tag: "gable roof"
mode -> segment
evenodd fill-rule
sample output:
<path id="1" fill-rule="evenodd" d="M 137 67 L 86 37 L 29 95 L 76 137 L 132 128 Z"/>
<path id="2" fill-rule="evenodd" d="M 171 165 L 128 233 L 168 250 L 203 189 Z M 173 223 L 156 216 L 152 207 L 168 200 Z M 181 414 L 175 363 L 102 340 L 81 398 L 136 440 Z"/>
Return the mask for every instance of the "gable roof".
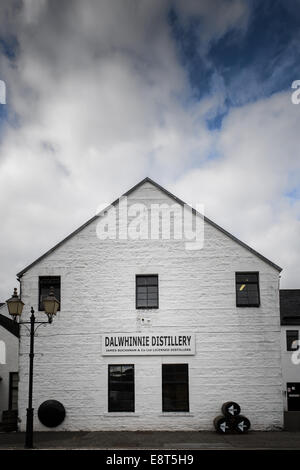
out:
<path id="1" fill-rule="evenodd" d="M 11 319 L 2 314 L 0 314 L 0 326 L 4 327 L 4 328 L 15 336 L 19 338 L 19 324 Z"/>
<path id="2" fill-rule="evenodd" d="M 281 325 L 300 325 L 300 289 L 280 289 L 280 311 Z"/>
<path id="3" fill-rule="evenodd" d="M 185 205 L 191 208 L 192 212 L 197 215 L 202 217 L 204 221 L 211 225 L 217 229 L 237 243 L 248 250 L 253 254 L 258 257 L 271 266 L 280 272 L 283 269 L 277 265 L 231 234 L 211 220 L 198 212 L 193 208 L 148 177 L 146 177 L 141 181 L 134 186 L 120 197 L 125 197 L 128 196 L 141 186 L 148 182 L 150 183 L 181 205 Z M 99 217 L 99 213 L 90 219 L 85 223 L 78 228 L 61 241 L 30 264 L 17 274 L 18 278 L 22 277 L 22 275 L 56 249 L 71 238 L 97 219 Z M 114 206 L 118 204 L 120 198 L 118 198 L 107 207 L 102 210 L 100 214 L 104 213 L 110 206 Z"/>

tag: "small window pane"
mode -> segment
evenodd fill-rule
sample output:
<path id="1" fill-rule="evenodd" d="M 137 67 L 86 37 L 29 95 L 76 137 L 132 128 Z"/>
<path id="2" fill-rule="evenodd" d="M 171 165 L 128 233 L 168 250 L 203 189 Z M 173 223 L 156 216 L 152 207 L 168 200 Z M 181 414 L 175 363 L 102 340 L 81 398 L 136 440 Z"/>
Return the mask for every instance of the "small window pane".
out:
<path id="1" fill-rule="evenodd" d="M 157 298 L 157 293 L 148 293 L 148 299 L 153 300 L 155 300 L 156 302 Z"/>
<path id="2" fill-rule="evenodd" d="M 146 287 L 139 286 L 138 288 L 138 292 L 139 294 L 143 294 L 147 295 L 147 287 L 145 286 Z"/>
<path id="3" fill-rule="evenodd" d="M 156 286 L 158 284 L 158 280 L 157 276 L 152 276 L 145 278 L 147 279 L 146 282 L 148 286 Z"/>
<path id="4" fill-rule="evenodd" d="M 149 286 L 148 288 L 148 292 L 149 294 L 153 294 L 157 295 L 157 286 Z"/>
<path id="5" fill-rule="evenodd" d="M 145 293 L 140 293 L 139 290 L 137 295 L 139 300 L 140 299 L 143 300 L 147 300 L 147 293 L 143 294 Z"/>

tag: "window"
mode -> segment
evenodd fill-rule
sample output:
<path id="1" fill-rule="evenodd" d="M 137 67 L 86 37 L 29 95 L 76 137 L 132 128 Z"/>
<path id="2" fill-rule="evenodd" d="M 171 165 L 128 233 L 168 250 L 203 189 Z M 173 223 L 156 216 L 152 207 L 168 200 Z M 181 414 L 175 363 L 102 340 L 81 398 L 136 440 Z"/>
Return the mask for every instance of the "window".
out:
<path id="1" fill-rule="evenodd" d="M 60 276 L 40 276 L 39 279 L 39 311 L 44 311 L 43 300 L 43 299 L 49 295 L 50 288 L 53 287 L 55 296 L 60 303 L 61 299 L 61 294 L 60 296 L 61 290 L 61 285 Z M 60 305 L 58 309 L 59 311 L 60 309 Z"/>
<path id="2" fill-rule="evenodd" d="M 108 412 L 134 412 L 134 365 L 109 365 L 109 379 L 108 402 Z"/>
<path id="3" fill-rule="evenodd" d="M 146 309 L 154 308 L 158 308 L 158 275 L 136 275 L 136 308 L 148 308 Z"/>
<path id="4" fill-rule="evenodd" d="M 241 307 L 259 307 L 260 303 L 259 286 L 259 274 L 257 273 L 236 272 L 236 306 Z"/>
<path id="5" fill-rule="evenodd" d="M 181 412 L 185 412 L 189 411 L 189 402 L 188 379 L 188 364 L 162 364 L 162 408 L 163 412 L 174 412 L 178 411 Z"/>
<path id="6" fill-rule="evenodd" d="M 18 372 L 10 372 L 9 379 L 9 410 L 17 410 L 18 408 L 18 380 L 19 382 Z"/>
<path id="7" fill-rule="evenodd" d="M 294 351 L 299 349 L 299 343 L 298 345 L 299 337 L 299 331 L 297 330 L 287 330 L 286 333 L 286 339 L 287 351 Z"/>

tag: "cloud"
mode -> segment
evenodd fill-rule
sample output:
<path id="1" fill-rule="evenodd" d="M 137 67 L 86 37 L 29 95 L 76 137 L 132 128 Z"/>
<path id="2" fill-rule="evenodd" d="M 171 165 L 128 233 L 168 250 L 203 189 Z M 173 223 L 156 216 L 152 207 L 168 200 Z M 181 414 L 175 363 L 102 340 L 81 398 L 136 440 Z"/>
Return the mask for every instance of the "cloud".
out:
<path id="1" fill-rule="evenodd" d="M 198 24 L 197 33 L 199 46 L 202 52 L 205 52 L 212 41 L 216 41 L 228 32 L 233 30 L 243 32 L 247 27 L 250 15 L 250 9 L 247 2 L 240 0 L 216 0 L 212 2 L 209 0 L 203 0 L 200 2 L 197 0 L 192 0 L 185 2 L 177 0 L 175 6 L 179 13 L 182 21 L 186 26 L 191 22 Z"/>
<path id="2" fill-rule="evenodd" d="M 2 2 L 0 12 L 2 18 L 0 35 L 5 38 L 12 35 L 18 45 L 15 59 L 2 53 L 1 70 L 7 84 L 11 117 L 3 131 L 0 153 L 0 209 L 3 222 L 1 233 L 1 296 L 7 296 L 13 286 L 16 272 L 93 215 L 100 202 L 110 202 L 147 174 L 155 175 L 164 171 L 172 175 L 182 171 L 191 153 L 205 154 L 210 146 L 210 137 L 205 128 L 199 129 L 199 113 L 192 110 L 187 111 L 183 103 L 188 85 L 185 73 L 178 61 L 174 44 L 170 35 L 167 20 L 168 3 L 139 1 L 104 1 L 74 2 L 54 1 L 48 2 Z"/>
<path id="3" fill-rule="evenodd" d="M 239 108 L 232 109 L 227 116 L 219 133 L 217 147 L 222 158 L 211 161 L 205 168 L 197 168 L 188 172 L 173 185 L 173 189 L 184 199 L 197 201 L 205 203 L 206 215 L 214 220 L 270 259 L 284 268 L 282 275 L 282 286 L 294 288 L 299 288 L 300 269 L 299 263 L 300 215 L 300 199 L 288 195 L 299 187 L 300 175 L 300 163 L 298 143 L 296 137 L 299 127 L 299 107 L 290 103 L 290 93 L 283 92 Z"/>
<path id="4" fill-rule="evenodd" d="M 281 94 L 277 101 L 261 101 L 258 108 L 244 107 L 231 112 L 220 132 L 207 130 L 206 119 L 222 107 L 226 93 L 224 86 L 217 86 L 217 93 L 207 94 L 199 101 L 194 101 L 188 74 L 180 59 L 169 21 L 170 7 L 176 8 L 183 22 L 197 18 L 204 27 L 198 31 L 199 47 L 207 50 L 210 43 L 232 30 L 245 30 L 249 17 L 247 2 L 238 1 L 183 2 L 136 0 L 108 1 L 52 0 L 18 2 L 2 2 L 0 8 L 0 37 L 12 39 L 9 53 L 0 55 L 1 78 L 7 83 L 9 112 L 6 124 L 2 122 L 2 139 L 0 143 L 0 182 L 1 244 L 0 299 L 8 298 L 14 285 L 16 273 L 93 215 L 100 203 L 109 203 L 148 174 L 162 184 L 188 197 L 196 197 L 207 204 L 207 213 L 235 233 L 239 232 L 258 249 L 265 249 L 266 229 L 270 240 L 273 235 L 285 246 L 284 250 L 273 243 L 266 246 L 267 251 L 274 247 L 284 267 L 286 258 L 293 258 L 287 247 L 292 245 L 291 236 L 281 228 L 282 221 L 289 213 L 289 222 L 297 228 L 298 205 L 283 196 L 289 185 L 281 176 L 291 182 L 295 174 L 295 161 L 290 156 L 287 165 L 294 173 L 288 176 L 281 159 L 294 151 L 295 136 L 288 129 L 289 125 L 295 132 L 296 107 L 286 108 Z M 293 140 L 280 147 L 279 135 Z M 291 260 L 290 277 L 299 272 Z M 258 182 L 262 178 L 269 183 L 260 186 Z M 265 152 L 274 151 L 274 160 Z M 272 145 L 275 131 L 277 144 Z M 250 188 L 249 175 L 255 186 Z M 215 153 L 219 159 L 210 160 Z"/>

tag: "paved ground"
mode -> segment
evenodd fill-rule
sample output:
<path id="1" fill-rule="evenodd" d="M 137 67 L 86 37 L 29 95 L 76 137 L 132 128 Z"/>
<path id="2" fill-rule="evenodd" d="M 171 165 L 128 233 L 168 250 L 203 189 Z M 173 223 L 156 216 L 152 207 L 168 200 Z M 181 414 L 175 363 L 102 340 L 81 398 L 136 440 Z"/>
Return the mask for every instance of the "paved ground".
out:
<path id="1" fill-rule="evenodd" d="M 201 449 L 210 450 L 221 449 L 219 450 L 248 449 L 300 449 L 300 432 L 250 432 L 245 435 L 220 435 L 212 432 L 119 432 L 51 432 L 35 433 L 34 441 L 36 449 L 158 449 L 162 450 L 191 449 L 196 450 Z M 0 449 L 24 449 L 24 433 L 0 433 Z"/>

